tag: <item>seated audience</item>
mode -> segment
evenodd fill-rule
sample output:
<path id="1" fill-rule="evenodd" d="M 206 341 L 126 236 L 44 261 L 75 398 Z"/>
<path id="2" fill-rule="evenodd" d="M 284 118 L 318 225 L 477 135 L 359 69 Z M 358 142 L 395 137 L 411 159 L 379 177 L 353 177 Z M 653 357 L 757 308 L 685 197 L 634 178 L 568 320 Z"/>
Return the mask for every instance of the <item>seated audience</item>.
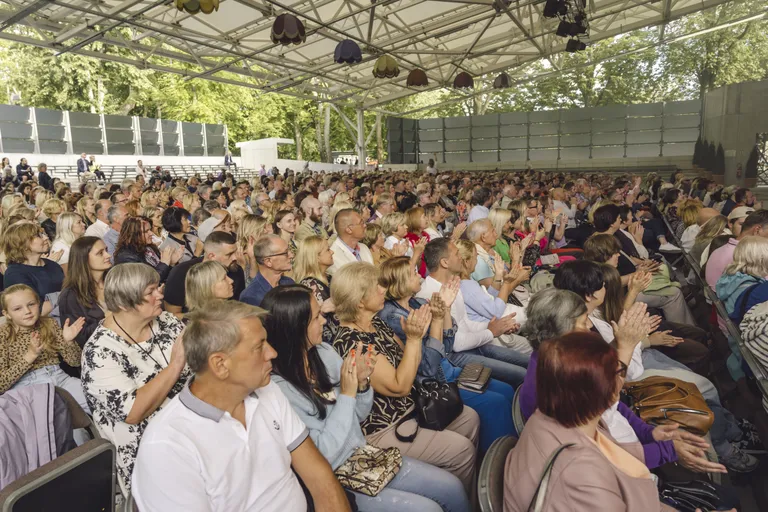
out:
<path id="1" fill-rule="evenodd" d="M 111 259 L 104 242 L 95 237 L 86 236 L 78 239 L 73 244 L 70 251 L 70 263 L 58 304 L 61 318 L 65 321 L 73 322 L 80 318 L 85 319 L 83 328 L 75 339 L 81 349 L 105 317 L 106 305 L 104 293 L 105 274 L 112 266 Z"/>
<path id="2" fill-rule="evenodd" d="M 331 286 L 331 297 L 335 305 L 340 327 L 333 341 L 333 348 L 344 358 L 362 342 L 363 346 L 376 349 L 376 370 L 371 377 L 371 385 L 374 390 L 374 408 L 361 424 L 368 442 L 381 448 L 398 447 L 404 456 L 411 456 L 449 471 L 459 478 L 468 493 L 472 486 L 479 429 L 479 419 L 476 413 L 468 407 L 442 432 L 419 427 L 412 415 L 414 404 L 411 393 L 422 355 L 422 340 L 431 322 L 431 310 L 425 306 L 411 313 L 403 324 L 406 340 L 399 340 L 390 327 L 375 315 L 384 308 L 385 290 L 378 283 L 379 271 L 371 264 L 361 262 L 347 264 L 334 276 Z M 409 442 L 401 441 L 397 431 L 414 438 Z"/>
<path id="3" fill-rule="evenodd" d="M 717 214 L 716 210 L 709 208 L 704 208 L 700 214 L 700 220 L 707 216 L 708 218 L 701 224 L 701 228 L 694 241 L 692 248 L 688 251 L 694 261 L 702 267 L 708 258 L 709 254 L 709 247 L 713 239 L 723 233 L 727 225 L 727 220 L 724 216 Z M 710 216 L 710 212 L 716 213 Z"/>
<path id="4" fill-rule="evenodd" d="M 110 206 L 107 212 L 107 217 L 109 225 L 109 228 L 102 237 L 103 240 L 107 246 L 108 251 L 113 258 L 113 263 L 118 242 L 124 221 L 128 218 L 128 212 L 124 205 L 120 204 L 115 204 Z"/>
<path id="5" fill-rule="evenodd" d="M 299 244 L 309 236 L 319 236 L 325 239 L 329 239 L 328 234 L 322 225 L 323 215 L 322 207 L 318 199 L 312 196 L 308 196 L 299 203 L 297 203 L 303 214 L 303 220 L 296 230 L 294 237 L 295 242 Z"/>
<path id="6" fill-rule="evenodd" d="M 213 300 L 227 300 L 233 298 L 233 281 L 228 276 L 226 267 L 218 261 L 210 260 L 195 265 L 190 268 L 185 280 L 186 300 L 186 305 L 189 311 L 196 311 L 204 308 Z"/>
<path id="7" fill-rule="evenodd" d="M 322 330 L 324 321 L 319 304 L 308 287 L 295 285 L 275 288 L 268 293 L 262 304 L 269 312 L 265 325 L 270 341 L 278 355 L 273 361 L 274 381 L 285 394 L 293 408 L 308 428 L 311 438 L 333 469 L 344 468 L 360 471 L 352 456 L 380 450 L 367 443 L 360 425 L 370 414 L 374 399 L 374 391 L 369 382 L 377 361 L 375 349 L 368 349 L 360 343 L 343 359 L 327 344 L 322 342 Z M 469 510 L 469 504 L 460 480 L 446 471 L 410 457 L 403 457 L 402 466 L 392 480 L 374 497 L 352 490 L 358 507 L 362 510 L 375 512 L 394 510 L 415 511 Z M 302 247 L 312 238 L 325 242 L 321 237 L 310 237 L 304 240 Z"/>
<path id="8" fill-rule="evenodd" d="M 408 229 L 406 223 L 406 218 L 404 214 L 399 212 L 394 212 L 383 217 L 380 222 L 383 235 L 386 237 L 383 248 L 390 252 L 397 246 L 401 246 L 405 247 L 404 255 L 410 258 L 413 254 L 413 249 L 405 237 L 408 233 Z"/>
<path id="9" fill-rule="evenodd" d="M 65 202 L 59 199 L 49 199 L 43 204 L 42 209 L 43 214 L 47 217 L 41 224 L 46 234 L 50 240 L 54 240 L 56 238 L 57 230 L 57 224 L 59 216 L 63 213 L 67 212 L 67 206 Z"/>
<path id="10" fill-rule="evenodd" d="M 133 217 L 125 220 L 123 224 L 113 257 L 115 264 L 130 262 L 138 262 L 146 264 L 156 270 L 163 284 L 167 279 L 172 266 L 176 265 L 183 256 L 183 250 L 181 246 L 176 247 L 166 246 L 162 252 L 152 243 L 152 233 L 149 220 L 142 217 Z"/>
<path id="11" fill-rule="evenodd" d="M 225 232 L 214 232 L 206 238 L 204 245 L 204 252 L 202 256 L 176 265 L 170 272 L 167 279 L 164 300 L 164 306 L 165 310 L 178 316 L 186 312 L 190 309 L 187 303 L 188 295 L 185 284 L 189 271 L 202 262 L 215 261 L 221 264 L 226 270 L 227 277 L 233 284 L 233 293 L 228 296 L 238 298 L 245 288 L 244 275 L 242 270 L 237 263 L 237 243 L 234 236 Z"/>
<path id="12" fill-rule="evenodd" d="M 295 255 L 297 250 L 297 246 L 295 240 L 295 233 L 298 223 L 295 215 L 292 210 L 281 210 L 277 212 L 273 225 L 273 229 L 274 233 L 280 236 L 288 245 L 291 252 Z"/>
<path id="13" fill-rule="evenodd" d="M 294 279 L 299 283 L 311 289 L 321 308 L 321 312 L 326 320 L 323 326 L 323 341 L 330 344 L 337 331 L 339 322 L 334 314 L 335 306 L 331 299 L 330 284 L 330 277 L 326 272 L 333 262 L 333 253 L 330 249 L 327 240 L 317 236 L 311 236 L 304 239 L 299 247 L 293 265 Z"/>
<path id="14" fill-rule="evenodd" d="M 50 250 L 53 254 L 62 251 L 58 261 L 65 273 L 67 272 L 70 250 L 73 243 L 79 238 L 84 235 L 86 228 L 81 216 L 75 213 L 71 213 L 67 212 L 60 215 L 56 227 L 57 233 Z"/>
<path id="15" fill-rule="evenodd" d="M 273 288 L 280 285 L 294 284 L 294 280 L 284 275 L 292 270 L 293 255 L 290 250 L 288 245 L 280 236 L 272 234 L 263 236 L 256 241 L 253 250 L 255 259 L 259 266 L 259 272 L 250 284 L 239 296 L 239 300 L 255 306 L 259 306 L 267 292 Z"/>
<path id="16" fill-rule="evenodd" d="M 254 215 L 247 215 L 242 218 L 237 230 L 237 240 L 239 253 L 243 260 L 241 264 L 244 271 L 245 281 L 245 286 L 249 285 L 258 273 L 259 266 L 253 254 L 253 248 L 256 241 L 264 235 L 273 234 L 273 227 L 265 218 Z"/>
<path id="17" fill-rule="evenodd" d="M 175 251 L 179 248 L 183 248 L 183 252 L 181 257 L 177 262 L 182 263 L 201 255 L 203 251 L 203 242 L 191 233 L 190 219 L 191 215 L 188 211 L 180 207 L 173 206 L 163 211 L 162 222 L 163 228 L 167 231 L 168 235 L 161 245 L 157 247 L 162 251 L 166 248 L 169 247 Z"/>
<path id="18" fill-rule="evenodd" d="M 82 375 L 83 389 L 96 426 L 101 436 L 116 445 L 118 482 L 125 497 L 130 490 L 132 472 L 142 435 L 151 419 L 181 391 L 190 374 L 185 364 L 185 352 L 181 337 L 184 325 L 171 314 L 162 311 L 162 292 L 158 273 L 148 265 L 137 263 L 125 263 L 116 266 L 107 274 L 104 286 L 105 303 L 109 314 L 91 336 L 83 349 L 82 362 Z"/>
<path id="19" fill-rule="evenodd" d="M 671 510 L 660 503 L 656 483 L 637 450 L 626 451 L 626 445 L 619 445 L 601 420 L 603 413 L 617 402 L 626 374 L 626 366 L 615 349 L 604 343 L 598 335 L 587 333 L 572 333 L 543 343 L 538 351 L 536 383 L 536 398 L 537 410 L 529 419 L 519 441 L 507 458 L 504 475 L 504 510 L 509 511 L 527 511 L 537 491 L 541 477 L 550 456 L 563 445 L 567 446 L 553 462 L 551 479 L 545 495 L 548 508 L 584 512 L 593 510 L 640 512 Z"/>
<path id="20" fill-rule="evenodd" d="M 461 367 L 455 366 L 447 359 L 446 354 L 452 351 L 454 335 L 454 324 L 449 311 L 458 292 L 458 281 L 454 279 L 432 296 L 428 304 L 432 312 L 432 320 L 429 331 L 424 335 L 422 342 L 422 356 L 417 375 L 417 379 L 421 380 L 426 378 L 435 379 L 441 382 L 455 382 L 461 372 Z M 392 330 L 400 340 L 407 338 L 400 321 L 406 321 L 410 314 L 425 305 L 427 301 L 414 297 L 421 289 L 421 279 L 408 258 L 404 257 L 397 257 L 386 261 L 381 268 L 379 283 L 386 291 L 385 307 L 377 314 Z M 514 395 L 514 389 L 510 385 L 492 378 L 485 391 L 480 393 L 459 389 L 460 394 L 465 405 L 475 410 L 480 418 L 480 453 L 483 454 L 497 438 L 507 435 L 513 430 L 510 405 Z"/>
<path id="21" fill-rule="evenodd" d="M 3 278 L 3 287 L 7 289 L 16 284 L 27 284 L 42 300 L 46 300 L 46 295 L 61 291 L 64 278 L 64 273 L 60 265 L 53 260 L 44 257 L 56 258 L 57 255 L 50 254 L 50 242 L 43 229 L 33 222 L 23 221 L 10 225 L 3 234 L 2 249 L 7 266 Z M 43 307 L 43 314 L 47 315 L 50 309 Z"/>
<path id="22" fill-rule="evenodd" d="M 731 319 L 737 326 L 748 310 L 749 298 L 756 291 L 760 290 L 760 285 L 764 284 L 768 275 L 768 239 L 757 236 L 747 236 L 740 240 L 733 254 L 733 260 L 724 270 L 716 285 L 716 292 L 718 297 L 724 304 Z M 736 350 L 740 356 L 740 350 L 737 345 Z"/>
<path id="23" fill-rule="evenodd" d="M 519 327 L 513 314 L 480 322 L 469 320 L 468 311 L 462 292 L 460 290 L 451 307 L 451 315 L 457 326 L 453 350 L 448 356 L 452 363 L 462 367 L 470 363 L 479 363 L 491 369 L 493 377 L 516 387 L 522 383 L 529 357 L 506 347 L 493 345 L 494 338 L 506 333 L 512 333 Z M 449 238 L 441 238 L 426 244 L 425 259 L 429 273 L 416 297 L 429 301 L 434 292 L 439 292 L 442 286 L 462 274 L 463 264 L 457 246 Z"/>
<path id="24" fill-rule="evenodd" d="M 108 217 L 108 212 L 111 206 L 111 202 L 107 199 L 95 200 L 94 213 L 96 219 L 86 230 L 85 236 L 90 236 L 99 238 L 103 238 L 110 228 Z"/>
<path id="25" fill-rule="evenodd" d="M 179 359 L 186 359 L 194 375 L 151 421 L 141 441 L 133 477 L 133 494 L 139 509 L 145 512 L 178 510 L 303 512 L 308 509 L 297 474 L 308 489 L 316 510 L 350 511 L 348 501 L 331 468 L 309 437 L 307 429 L 277 385 L 270 382 L 271 361 L 277 354 L 267 340 L 267 334 L 262 324 L 263 310 L 241 303 L 215 301 L 190 314 L 190 322 L 179 341 Z"/>
<path id="26" fill-rule="evenodd" d="M 370 250 L 364 245 L 360 243 L 365 236 L 365 222 L 357 212 L 350 208 L 344 208 L 337 212 L 334 221 L 334 230 L 337 236 L 336 240 L 332 244 L 331 249 L 333 252 L 334 263 L 328 270 L 328 274 L 331 275 L 348 264 L 356 262 L 362 262 L 373 264 L 373 259 Z"/>
<path id="27" fill-rule="evenodd" d="M 768 373 L 768 301 L 764 301 L 748 310 L 743 319 L 740 325 L 741 334 L 744 345 L 751 353 L 764 372 Z M 768 399 L 763 395 L 762 400 L 763 409 L 768 413 Z"/>

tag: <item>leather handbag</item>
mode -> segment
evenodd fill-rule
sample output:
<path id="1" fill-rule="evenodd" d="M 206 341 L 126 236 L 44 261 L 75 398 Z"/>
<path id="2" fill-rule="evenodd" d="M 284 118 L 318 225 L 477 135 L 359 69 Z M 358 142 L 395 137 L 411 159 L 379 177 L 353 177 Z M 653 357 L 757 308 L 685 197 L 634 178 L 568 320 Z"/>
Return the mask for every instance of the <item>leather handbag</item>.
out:
<path id="1" fill-rule="evenodd" d="M 414 417 L 416 418 L 418 426 L 432 430 L 442 431 L 462 413 L 464 405 L 456 382 L 442 383 L 434 379 L 425 379 L 420 382 L 415 382 L 411 395 L 415 405 L 414 410 L 398 421 L 395 431 L 396 438 L 402 442 L 412 442 L 418 432 L 418 427 L 413 434 L 402 436 L 397 430 L 402 423 Z"/>
<path id="2" fill-rule="evenodd" d="M 481 393 L 485 391 L 489 383 L 491 375 L 491 369 L 478 363 L 470 363 L 464 366 L 457 380 L 458 388 L 477 393 Z"/>
<path id="3" fill-rule="evenodd" d="M 370 496 L 376 496 L 395 476 L 399 471 L 402 465 L 402 456 L 400 450 L 394 447 L 384 449 L 371 445 L 366 445 L 359 448 L 340 466 L 334 471 L 341 485 L 346 488 Z"/>
<path id="4" fill-rule="evenodd" d="M 648 423 L 656 425 L 677 423 L 683 428 L 695 434 L 702 436 L 708 432 L 714 421 L 714 414 L 708 406 L 701 393 L 695 385 L 678 379 L 664 376 L 655 376 L 646 378 L 640 381 L 626 383 L 624 388 L 629 398 L 629 405 L 640 418 Z"/>
<path id="5" fill-rule="evenodd" d="M 721 509 L 723 504 L 716 487 L 708 482 L 700 480 L 673 483 L 665 482 L 660 486 L 659 494 L 661 501 L 681 512 L 696 512 L 696 510 L 708 511 Z"/>

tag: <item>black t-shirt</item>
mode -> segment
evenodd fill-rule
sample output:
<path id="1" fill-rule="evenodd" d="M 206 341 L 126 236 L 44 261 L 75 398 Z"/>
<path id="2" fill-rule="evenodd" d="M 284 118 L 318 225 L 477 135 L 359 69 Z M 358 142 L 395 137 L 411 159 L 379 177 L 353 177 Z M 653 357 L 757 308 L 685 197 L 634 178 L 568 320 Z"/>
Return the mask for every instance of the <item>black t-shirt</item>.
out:
<path id="1" fill-rule="evenodd" d="M 182 307 L 182 312 L 187 312 L 185 297 L 185 282 L 187 274 L 192 266 L 203 261 L 203 257 L 198 257 L 176 265 L 171 271 L 166 282 L 165 293 L 164 300 L 169 304 Z M 233 299 L 236 300 L 245 288 L 245 279 L 243 270 L 238 266 L 236 271 L 227 273 L 228 277 L 233 280 Z"/>

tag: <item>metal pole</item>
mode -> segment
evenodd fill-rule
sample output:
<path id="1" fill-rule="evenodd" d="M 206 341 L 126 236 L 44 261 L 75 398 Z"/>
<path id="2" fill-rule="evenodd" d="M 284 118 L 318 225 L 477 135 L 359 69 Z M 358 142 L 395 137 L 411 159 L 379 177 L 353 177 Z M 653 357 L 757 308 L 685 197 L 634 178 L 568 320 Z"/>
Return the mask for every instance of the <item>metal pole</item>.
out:
<path id="1" fill-rule="evenodd" d="M 359 164 L 359 168 L 365 168 L 366 160 L 365 128 L 364 121 L 364 112 L 362 108 L 357 110 L 357 148 Z"/>

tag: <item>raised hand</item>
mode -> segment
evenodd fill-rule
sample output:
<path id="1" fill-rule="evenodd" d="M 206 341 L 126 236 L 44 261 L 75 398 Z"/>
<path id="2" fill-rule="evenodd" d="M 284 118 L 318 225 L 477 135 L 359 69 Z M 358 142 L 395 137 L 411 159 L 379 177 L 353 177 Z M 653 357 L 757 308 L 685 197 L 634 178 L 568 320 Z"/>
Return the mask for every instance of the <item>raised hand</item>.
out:
<path id="1" fill-rule="evenodd" d="M 160 261 L 165 264 L 170 266 L 174 264 L 172 264 L 172 259 L 174 254 L 174 250 L 171 246 L 167 246 L 161 250 Z"/>
<path id="2" fill-rule="evenodd" d="M 448 309 L 443 301 L 440 296 L 439 291 L 432 294 L 431 300 L 428 303 L 431 311 L 433 320 L 438 319 L 442 320 L 449 309 Z"/>
<path id="3" fill-rule="evenodd" d="M 648 330 L 650 326 L 650 321 L 646 312 L 647 306 L 643 303 L 637 301 L 630 309 L 623 312 L 618 323 L 611 322 L 617 343 L 621 347 L 632 349 L 648 335 Z"/>
<path id="4" fill-rule="evenodd" d="M 378 353 L 373 345 L 369 344 L 367 347 L 367 351 L 363 352 L 363 347 L 362 342 L 358 342 L 358 347 L 356 353 L 356 361 L 355 366 L 357 373 L 358 381 L 358 385 L 368 379 L 373 372 L 375 368 Z"/>
<path id="5" fill-rule="evenodd" d="M 46 259 L 48 259 L 52 261 L 57 262 L 60 260 L 64 252 L 62 248 L 61 250 L 52 252 L 49 253 Z"/>
<path id="6" fill-rule="evenodd" d="M 531 271 L 531 266 L 524 266 L 516 265 L 515 267 L 511 268 L 504 280 L 510 282 L 515 282 L 519 284 L 524 282 L 530 279 Z"/>
<path id="7" fill-rule="evenodd" d="M 510 249 L 509 253 L 510 261 L 510 267 L 514 267 L 520 264 L 522 260 L 522 256 L 521 243 L 519 242 L 515 242 L 510 244 Z"/>
<path id="8" fill-rule="evenodd" d="M 521 253 L 524 253 L 525 251 L 530 245 L 533 241 L 534 237 L 533 233 L 531 233 L 527 235 L 521 240 L 520 245 Z"/>
<path id="9" fill-rule="evenodd" d="M 44 347 L 38 332 L 36 331 L 31 333 L 29 346 L 27 351 L 23 357 L 28 364 L 32 364 L 39 356 L 42 352 Z"/>
<path id="10" fill-rule="evenodd" d="M 493 265 L 494 275 L 499 277 L 499 278 L 503 276 L 505 272 L 505 264 L 502 258 L 497 255 L 493 259 Z"/>
<path id="11" fill-rule="evenodd" d="M 183 246 L 179 246 L 172 254 L 171 259 L 171 266 L 173 266 L 177 264 L 183 256 L 184 254 L 184 248 Z"/>
<path id="12" fill-rule="evenodd" d="M 418 257 L 419 256 L 424 253 L 425 248 L 427 243 L 427 238 L 425 237 L 421 237 L 414 245 L 413 249 L 414 255 Z"/>
<path id="13" fill-rule="evenodd" d="M 455 226 L 451 235 L 451 240 L 455 241 L 459 240 L 465 231 L 467 227 L 467 226 L 466 222 L 461 222 Z"/>
<path id="14" fill-rule="evenodd" d="M 514 330 L 516 326 L 520 327 L 515 321 L 516 312 L 498 319 L 495 317 L 492 318 L 487 327 L 492 333 L 494 337 L 498 337 L 500 335 Z"/>
<path id="15" fill-rule="evenodd" d="M 406 240 L 402 240 L 393 246 L 390 252 L 393 257 L 399 257 L 405 255 L 409 246 L 408 241 Z"/>
<path id="16" fill-rule="evenodd" d="M 183 338 L 184 330 L 182 330 L 177 337 L 172 347 L 170 360 L 169 365 L 173 367 L 180 373 L 186 363 L 185 353 L 185 349 L 183 343 Z"/>
<path id="17" fill-rule="evenodd" d="M 353 348 L 344 359 L 341 367 L 340 384 L 342 394 L 352 397 L 356 397 L 358 388 L 358 374 L 356 370 L 356 364 L 357 352 L 355 348 Z M 362 344 L 358 342 L 358 346 L 362 346 Z"/>
<path id="18" fill-rule="evenodd" d="M 652 278 L 651 273 L 643 270 L 639 270 L 634 273 L 630 275 L 629 280 L 628 287 L 630 291 L 636 294 L 640 293 L 644 290 L 651 284 Z"/>
<path id="19" fill-rule="evenodd" d="M 406 319 L 401 318 L 401 326 L 406 335 L 406 341 L 420 341 L 426 333 L 431 321 L 432 313 L 428 307 L 423 306 L 418 309 L 410 312 L 410 313 Z"/>
<path id="20" fill-rule="evenodd" d="M 456 298 L 460 289 L 460 278 L 457 276 L 453 276 L 442 286 L 439 293 L 441 298 L 446 305 L 449 310 Z"/>
<path id="21" fill-rule="evenodd" d="M 62 328 L 62 333 L 64 341 L 70 342 L 74 340 L 83 328 L 85 324 L 85 318 L 80 316 L 74 323 L 70 325 L 70 320 L 67 318 Z"/>

